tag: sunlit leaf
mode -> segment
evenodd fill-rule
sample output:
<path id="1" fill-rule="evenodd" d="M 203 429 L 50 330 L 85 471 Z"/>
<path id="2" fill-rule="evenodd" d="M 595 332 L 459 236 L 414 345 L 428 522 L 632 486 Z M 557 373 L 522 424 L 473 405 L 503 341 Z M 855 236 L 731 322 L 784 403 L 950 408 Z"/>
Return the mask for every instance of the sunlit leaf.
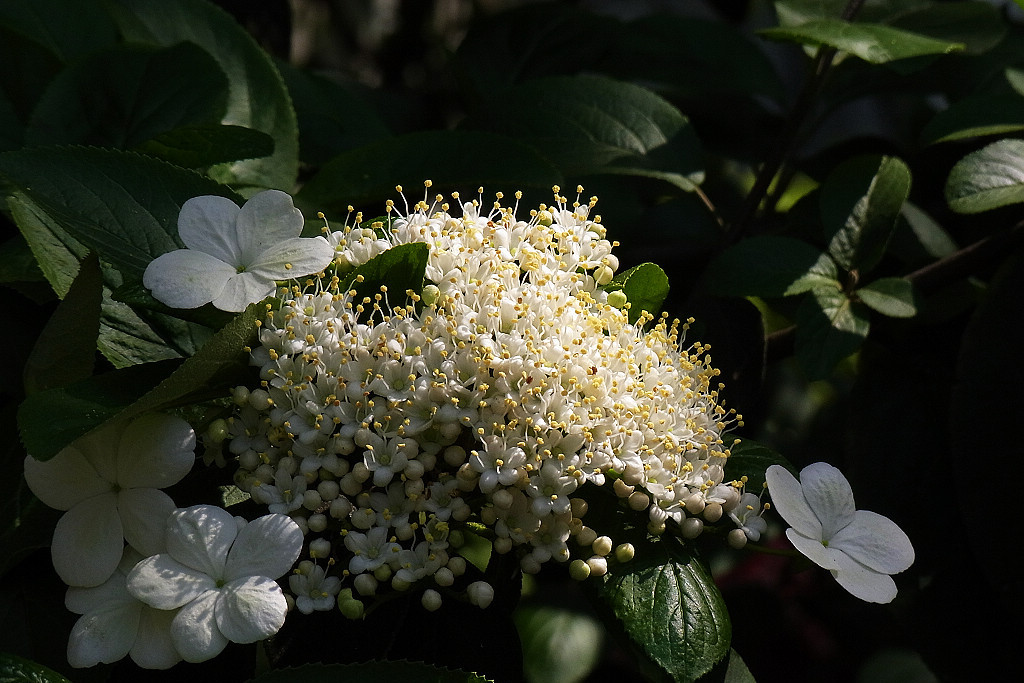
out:
<path id="1" fill-rule="evenodd" d="M 830 255 L 846 270 L 866 272 L 875 266 L 882 257 L 896 226 L 903 205 L 909 195 L 911 180 L 910 170 L 903 161 L 894 157 L 866 156 L 849 159 L 834 170 L 826 179 L 821 189 L 820 198 L 821 214 Z"/>
<path id="2" fill-rule="evenodd" d="M 62 675 L 42 665 L 6 652 L 0 652 L 0 683 L 70 683 L 70 681 Z"/>
<path id="3" fill-rule="evenodd" d="M 608 291 L 620 290 L 626 295 L 629 305 L 628 318 L 630 322 L 635 322 L 640 316 L 642 311 L 646 311 L 655 317 L 661 310 L 661 305 L 669 291 L 669 281 L 667 276 L 660 266 L 653 263 L 644 263 L 616 275 L 610 283 L 604 287 Z"/>
<path id="4" fill-rule="evenodd" d="M 896 60 L 927 55 L 944 54 L 964 50 L 964 43 L 940 40 L 879 24 L 859 23 L 850 23 L 837 19 L 818 19 L 791 27 L 762 29 L 758 34 L 770 39 L 814 46 L 829 46 L 852 54 L 871 63 L 880 64 Z"/>
<path id="5" fill-rule="evenodd" d="M 635 645 L 675 681 L 695 681 L 729 654 L 731 627 L 725 605 L 707 569 L 674 538 L 665 538 L 661 541 L 644 545 L 633 559 L 605 576 L 599 592 L 600 597 L 612 610 Z"/>
<path id="6" fill-rule="evenodd" d="M 891 317 L 906 318 L 913 317 L 917 312 L 912 285 L 910 281 L 904 278 L 881 278 L 856 290 L 855 295 L 865 304 L 874 310 Z"/>
<path id="7" fill-rule="evenodd" d="M 1011 204 L 1024 202 L 1024 140 L 1004 139 L 991 144 L 966 156 L 954 165 L 950 172 L 945 188 L 945 196 L 950 208 L 959 213 L 979 213 Z"/>

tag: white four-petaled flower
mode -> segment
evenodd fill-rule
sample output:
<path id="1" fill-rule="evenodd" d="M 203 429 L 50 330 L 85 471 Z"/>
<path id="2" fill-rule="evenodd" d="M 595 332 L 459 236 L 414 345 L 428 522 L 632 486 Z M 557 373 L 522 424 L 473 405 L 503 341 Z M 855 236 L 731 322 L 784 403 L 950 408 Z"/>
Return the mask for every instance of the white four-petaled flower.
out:
<path id="1" fill-rule="evenodd" d="M 301 212 L 295 208 L 289 195 L 278 190 L 268 190 L 254 195 L 240 208 L 229 199 L 217 196 L 201 196 L 190 199 L 182 206 L 178 219 L 178 235 L 187 248 L 165 253 L 150 263 L 143 276 L 143 282 L 157 300 L 176 308 L 195 308 L 211 302 L 221 310 L 236 312 L 275 293 L 277 281 L 313 274 L 325 269 L 334 258 L 334 248 L 322 237 L 300 238 L 304 221 Z"/>
<path id="2" fill-rule="evenodd" d="M 851 486 L 843 474 L 836 468 L 826 463 L 814 463 L 801 470 L 799 481 L 782 466 L 772 465 L 767 469 L 766 478 L 775 508 L 791 527 L 785 533 L 795 548 L 818 565 L 830 571 L 840 585 L 856 597 L 869 602 L 888 603 L 897 595 L 897 588 L 890 575 L 901 572 L 910 567 L 914 560 L 914 550 L 908 537 L 892 520 L 876 513 L 856 509 Z"/>
<path id="3" fill-rule="evenodd" d="M 229 642 L 250 643 L 272 636 L 284 625 L 288 602 L 276 580 L 290 570 L 302 548 L 303 532 L 289 516 L 275 513 L 258 518 L 248 523 L 215 506 L 198 505 L 188 508 L 175 510 L 167 521 L 167 552 L 143 560 L 129 573 L 127 585 L 130 593 L 152 607 L 167 610 L 181 608 L 171 623 L 171 637 L 176 649 L 187 662 L 199 662 L 214 658 Z"/>
<path id="4" fill-rule="evenodd" d="M 45 462 L 28 456 L 25 461 L 25 478 L 32 492 L 46 505 L 66 512 L 56 524 L 51 549 L 54 566 L 61 579 L 70 586 L 97 587 L 111 577 L 121 559 L 125 540 L 144 556 L 164 551 L 163 539 L 166 519 L 176 506 L 168 495 L 158 490 L 179 482 L 191 469 L 194 462 L 195 434 L 187 422 L 174 416 L 152 413 L 128 423 L 118 423 L 82 437 Z"/>
<path id="5" fill-rule="evenodd" d="M 113 663 L 128 655 L 140 667 L 150 669 L 167 669 L 182 660 L 171 640 L 170 627 L 176 611 L 157 610 L 143 603 L 131 595 L 126 588 L 126 576 L 143 557 L 128 545 L 114 575 L 101 585 L 89 588 L 69 587 L 65 602 L 68 610 L 82 615 L 71 629 L 67 651 L 68 662 L 76 668 L 90 667 L 100 663 Z"/>

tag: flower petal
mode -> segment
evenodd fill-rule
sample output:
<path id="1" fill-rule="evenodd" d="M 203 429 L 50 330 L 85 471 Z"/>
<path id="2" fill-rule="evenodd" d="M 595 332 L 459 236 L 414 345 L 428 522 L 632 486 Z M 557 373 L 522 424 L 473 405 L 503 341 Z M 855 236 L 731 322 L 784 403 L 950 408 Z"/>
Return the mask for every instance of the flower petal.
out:
<path id="1" fill-rule="evenodd" d="M 216 581 L 208 575 L 181 564 L 168 554 L 163 553 L 143 559 L 127 576 L 127 589 L 133 597 L 156 609 L 169 610 L 178 608 L 196 599 L 208 591 L 216 589 Z"/>
<path id="2" fill-rule="evenodd" d="M 821 524 L 804 497 L 800 482 L 785 468 L 779 465 L 772 465 L 766 469 L 766 479 L 773 506 L 776 510 L 790 526 L 805 537 L 821 539 Z"/>
<path id="3" fill-rule="evenodd" d="M 199 307 L 212 301 L 222 292 L 229 278 L 237 273 L 236 267 L 204 252 L 188 249 L 167 252 L 153 260 L 147 267 L 143 275 L 143 283 L 157 300 L 170 307 L 186 309 Z"/>
<path id="4" fill-rule="evenodd" d="M 303 542 L 303 533 L 297 524 L 285 514 L 271 514 L 257 518 L 245 526 L 239 533 L 228 555 L 224 576 L 227 581 L 249 576 L 261 576 L 276 579 L 284 575 L 291 569 L 301 550 Z"/>
<path id="5" fill-rule="evenodd" d="M 180 210 L 177 223 L 179 236 L 184 244 L 191 250 L 198 250 L 234 267 L 241 265 L 240 256 L 236 234 L 236 223 L 240 209 L 234 202 L 227 198 L 213 195 L 207 195 L 192 198 L 186 201 Z"/>
<path id="6" fill-rule="evenodd" d="M 817 565 L 825 569 L 833 570 L 839 567 L 838 557 L 841 553 L 822 544 L 820 540 L 806 537 L 793 528 L 785 530 L 787 537 L 796 549 Z"/>
<path id="7" fill-rule="evenodd" d="M 118 448 L 118 468 L 117 483 L 123 487 L 164 488 L 178 482 L 186 476 L 195 462 L 196 435 L 189 423 L 178 417 L 152 412 L 133 421 L 123 431 Z"/>
<path id="8" fill-rule="evenodd" d="M 121 489 L 118 495 L 118 505 L 125 540 L 145 557 L 166 551 L 166 533 L 168 519 L 176 507 L 172 499 L 162 491 L 152 488 Z"/>
<path id="9" fill-rule="evenodd" d="M 233 516 L 224 509 L 208 505 L 197 505 L 191 507 L 174 511 L 168 519 L 167 545 L 169 554 L 183 564 L 216 579 L 224 578 L 224 568 L 229 549 L 238 532 L 238 527 Z"/>
<path id="10" fill-rule="evenodd" d="M 241 272 L 233 275 L 226 282 L 224 287 L 218 296 L 213 299 L 213 305 L 218 309 L 231 312 L 239 312 L 244 310 L 249 304 L 261 301 L 276 292 L 276 284 L 273 279 L 269 279 L 251 272 Z"/>
<path id="11" fill-rule="evenodd" d="M 115 572 L 108 580 L 97 586 L 91 587 L 83 587 L 73 586 L 68 588 L 65 598 L 65 605 L 68 610 L 77 614 L 82 614 L 109 609 L 118 604 L 129 604 L 137 601 L 128 592 L 126 586 L 126 577 L 119 572 Z"/>
<path id="12" fill-rule="evenodd" d="M 86 499 L 112 490 L 112 481 L 102 478 L 79 450 L 73 445 L 65 448 L 48 461 L 40 461 L 28 455 L 24 461 L 25 477 L 30 489 L 43 503 L 52 508 L 60 510 L 67 510 Z"/>
<path id="13" fill-rule="evenodd" d="M 218 603 L 216 616 L 219 629 L 230 641 L 240 643 L 249 643 L 264 639 L 278 632 L 284 623 L 287 611 L 287 602 L 279 585 L 274 581 L 264 576 L 251 576 L 226 583 L 221 590 L 223 599 Z"/>
<path id="14" fill-rule="evenodd" d="M 323 237 L 307 238 L 296 237 L 268 246 L 256 261 L 248 267 L 247 271 L 276 280 L 300 277 L 322 271 L 331 263 L 335 255 L 334 249 Z"/>
<path id="15" fill-rule="evenodd" d="M 267 190 L 254 195 L 247 200 L 239 212 L 236 222 L 236 233 L 235 238 L 242 260 L 238 265 L 250 266 L 258 260 L 261 253 L 272 246 L 290 238 L 298 237 L 305 223 L 301 212 L 294 207 L 292 199 L 288 194 L 278 190 Z"/>
<path id="16" fill-rule="evenodd" d="M 887 517 L 869 511 L 857 510 L 852 522 L 837 533 L 830 542 L 830 547 L 843 551 L 853 559 L 871 569 L 888 574 L 892 574 L 904 571 L 914 562 L 915 554 L 910 540 L 900 527 Z"/>
<path id="17" fill-rule="evenodd" d="M 183 659 L 174 646 L 171 636 L 171 626 L 177 614 L 175 610 L 158 610 L 142 605 L 136 639 L 129 653 L 132 660 L 142 668 L 151 669 L 168 669 Z"/>
<path id="18" fill-rule="evenodd" d="M 848 481 L 839 469 L 827 463 L 819 462 L 807 466 L 800 472 L 800 480 L 804 498 L 821 523 L 823 540 L 829 541 L 841 529 L 852 521 L 856 509 L 852 489 Z"/>
<path id="19" fill-rule="evenodd" d="M 175 648 L 185 661 L 196 663 L 208 660 L 219 654 L 228 645 L 228 640 L 219 630 L 215 616 L 220 596 L 220 590 L 211 590 L 186 605 L 173 619 L 171 627 L 171 637 Z"/>
<path id="20" fill-rule="evenodd" d="M 841 557 L 840 568 L 831 572 L 834 577 L 841 586 L 855 597 L 872 603 L 890 603 L 898 593 L 895 583 L 889 575 L 876 572 L 866 567 L 845 555 Z"/>
<path id="21" fill-rule="evenodd" d="M 79 618 L 72 628 L 67 648 L 67 658 L 70 665 L 77 668 L 90 667 L 100 663 L 112 663 L 118 661 L 127 655 L 136 639 L 142 605 L 136 601 L 114 605 L 110 608 L 90 612 Z"/>
<path id="22" fill-rule="evenodd" d="M 62 580 L 70 586 L 98 586 L 111 577 L 121 559 L 124 545 L 122 525 L 117 508 L 117 496 L 113 493 L 104 493 L 81 502 L 65 513 L 57 523 L 54 532 L 51 550 L 54 567 Z"/>

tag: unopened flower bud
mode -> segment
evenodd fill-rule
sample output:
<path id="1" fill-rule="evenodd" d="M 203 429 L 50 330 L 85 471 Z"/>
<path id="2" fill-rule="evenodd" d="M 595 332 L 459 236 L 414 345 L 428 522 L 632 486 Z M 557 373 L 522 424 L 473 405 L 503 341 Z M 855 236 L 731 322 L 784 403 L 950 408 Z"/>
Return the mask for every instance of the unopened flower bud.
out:
<path id="1" fill-rule="evenodd" d="M 588 559 L 586 562 L 590 570 L 591 575 L 597 577 L 604 576 L 607 572 L 607 561 L 605 557 L 594 556 Z"/>
<path id="2" fill-rule="evenodd" d="M 597 538 L 597 534 L 595 530 L 584 525 L 580 530 L 576 537 L 577 543 L 582 546 L 590 546 Z"/>
<path id="3" fill-rule="evenodd" d="M 722 506 L 716 502 L 712 502 L 707 504 L 703 512 L 703 516 L 706 521 L 710 523 L 714 523 L 721 519 L 723 512 Z"/>
<path id="4" fill-rule="evenodd" d="M 309 543 L 309 553 L 311 558 L 320 558 L 329 557 L 331 550 L 331 543 L 328 539 L 322 538 L 316 538 Z"/>
<path id="5" fill-rule="evenodd" d="M 616 560 L 621 563 L 627 562 L 633 559 L 635 555 L 635 549 L 633 545 L 629 543 L 623 543 L 616 547 L 614 555 Z"/>
<path id="6" fill-rule="evenodd" d="M 357 574 L 353 581 L 354 588 L 360 595 L 367 596 L 375 595 L 378 584 L 377 579 L 371 574 L 364 574 Z"/>
<path id="7" fill-rule="evenodd" d="M 429 284 L 423 287 L 421 294 L 421 299 L 425 306 L 429 307 L 435 305 L 439 299 L 440 295 L 440 290 L 435 284 Z"/>
<path id="8" fill-rule="evenodd" d="M 627 503 L 632 510 L 639 511 L 643 510 L 650 506 L 650 497 L 641 491 L 634 491 L 628 498 Z"/>
<path id="9" fill-rule="evenodd" d="M 583 518 L 586 514 L 588 510 L 588 505 L 587 501 L 581 498 L 572 498 L 570 501 L 570 508 L 572 512 L 572 516 L 579 519 Z"/>
<path id="10" fill-rule="evenodd" d="M 619 478 L 614 480 L 613 487 L 615 494 L 621 498 L 625 498 L 634 492 L 634 486 L 629 486 L 623 479 Z"/>
<path id="11" fill-rule="evenodd" d="M 704 527 L 704 523 L 701 519 L 694 517 L 688 517 L 681 524 L 681 534 L 684 538 L 692 540 L 701 535 Z"/>
<path id="12" fill-rule="evenodd" d="M 436 590 L 430 589 L 426 589 L 421 598 L 421 603 L 424 608 L 432 612 L 440 608 L 442 603 L 442 597 Z"/>
<path id="13" fill-rule="evenodd" d="M 614 308 L 621 309 L 625 306 L 628 301 L 626 293 L 621 290 L 615 290 L 608 293 L 607 298 L 607 303 Z"/>
<path id="14" fill-rule="evenodd" d="M 587 579 L 591 573 L 590 567 L 587 562 L 581 559 L 576 559 L 571 562 L 569 568 L 569 574 L 572 579 L 580 581 Z"/>
<path id="15" fill-rule="evenodd" d="M 596 556 L 607 556 L 612 550 L 613 546 L 613 542 L 611 538 L 607 536 L 599 536 L 591 545 L 592 549 Z"/>
<path id="16" fill-rule="evenodd" d="M 440 586 L 447 587 L 453 585 L 455 578 L 454 574 L 449 567 L 445 566 L 435 571 L 434 576 L 435 582 Z"/>
<path id="17" fill-rule="evenodd" d="M 735 549 L 741 549 L 747 544 L 747 537 L 742 529 L 733 529 L 728 533 L 727 538 L 729 545 Z"/>
<path id="18" fill-rule="evenodd" d="M 470 584 L 466 589 L 467 597 L 471 603 L 481 608 L 485 608 L 489 606 L 493 600 L 494 594 L 494 589 L 490 584 L 484 581 L 477 581 Z"/>

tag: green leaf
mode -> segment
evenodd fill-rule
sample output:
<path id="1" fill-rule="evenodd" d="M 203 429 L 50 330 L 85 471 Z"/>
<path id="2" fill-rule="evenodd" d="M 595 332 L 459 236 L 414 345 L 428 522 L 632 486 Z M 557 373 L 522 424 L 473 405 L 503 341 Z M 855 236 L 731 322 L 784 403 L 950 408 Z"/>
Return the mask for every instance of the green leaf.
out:
<path id="1" fill-rule="evenodd" d="M 606 291 L 613 291 L 620 290 L 625 294 L 630 305 L 628 312 L 629 322 L 634 323 L 639 319 L 642 311 L 646 311 L 654 317 L 661 311 L 661 306 L 669 291 L 669 282 L 668 277 L 659 265 L 652 263 L 644 263 L 617 274 L 609 284 L 605 286 Z"/>
<path id="2" fill-rule="evenodd" d="M 10 653 L 0 652 L 0 683 L 70 683 L 69 679 L 56 672 L 44 666 Z"/>
<path id="3" fill-rule="evenodd" d="M 891 26 L 935 39 L 964 44 L 964 54 L 974 55 L 981 54 L 996 46 L 1006 35 L 1008 26 L 999 9 L 988 2 L 974 1 L 928 2 L 898 14 L 889 22 Z"/>
<path id="4" fill-rule="evenodd" d="M 593 616 L 584 612 L 547 604 L 532 604 L 518 607 L 514 616 L 523 646 L 524 672 L 529 683 L 575 683 L 586 679 L 600 659 L 603 634 L 603 627 Z"/>
<path id="5" fill-rule="evenodd" d="M 22 282 L 44 282 L 45 278 L 26 240 L 20 234 L 12 237 L 0 244 L 0 283 L 8 284 Z"/>
<path id="6" fill-rule="evenodd" d="M 784 92 L 784 86 L 764 51 L 739 29 L 725 22 L 659 13 L 627 22 L 617 30 L 609 52 L 600 63 L 600 72 L 622 80 L 653 84 L 652 89 L 688 97 L 704 97 L 729 93 L 748 97 L 756 95 L 779 99 Z"/>
<path id="7" fill-rule="evenodd" d="M 869 271 L 879 262 L 891 238 L 903 205 L 909 195 L 911 180 L 910 170 L 903 161 L 894 157 L 865 156 L 852 158 L 841 164 L 826 179 L 820 192 L 820 207 L 829 253 L 839 265 L 848 271 L 856 270 L 862 273 Z"/>
<path id="8" fill-rule="evenodd" d="M 847 52 L 873 64 L 880 64 L 896 60 L 927 55 L 944 54 L 964 50 L 964 43 L 940 40 L 879 24 L 863 23 L 850 23 L 837 19 L 817 19 L 796 26 L 762 29 L 757 33 L 772 40 L 793 42 L 817 47 L 828 46 Z"/>
<path id="9" fill-rule="evenodd" d="M 396 184 L 409 188 L 420 188 L 425 180 L 432 180 L 435 188 L 469 188 L 474 192 L 479 186 L 497 187 L 501 189 L 548 188 L 563 181 L 561 174 L 533 149 L 510 137 L 489 133 L 456 130 L 419 132 L 390 138 L 346 152 L 334 158 L 306 183 L 296 196 L 296 203 L 308 211 L 338 212 L 344 214 L 349 206 L 382 201 L 395 194 Z"/>
<path id="10" fill-rule="evenodd" d="M 906 318 L 913 317 L 917 312 L 912 284 L 908 279 L 892 277 L 879 279 L 855 291 L 855 296 L 872 309 L 890 317 Z"/>
<path id="11" fill-rule="evenodd" d="M 828 377 L 838 362 L 858 350 L 869 332 L 870 322 L 863 304 L 853 301 L 840 289 L 831 287 L 821 287 L 811 291 L 810 296 L 806 297 L 797 310 L 797 328 L 795 344 L 795 356 L 811 380 Z"/>
<path id="12" fill-rule="evenodd" d="M 392 305 L 398 305 L 406 300 L 406 292 L 410 290 L 416 293 L 422 292 L 424 275 L 430 252 L 429 245 L 422 243 L 408 243 L 394 246 L 372 258 L 351 271 L 340 276 L 346 290 L 355 290 L 357 294 L 352 302 L 356 303 L 366 296 L 372 301 L 375 295 L 380 294 L 382 285 L 387 288 Z"/>
<path id="13" fill-rule="evenodd" d="M 671 104 L 650 90 L 601 76 L 579 75 L 534 79 L 511 89 L 494 102 L 488 102 L 486 111 L 468 124 L 516 137 L 529 144 L 552 161 L 566 177 L 606 173 L 649 176 L 665 180 L 686 191 L 692 190 L 705 179 L 699 141 L 685 116 Z"/>
<path id="14" fill-rule="evenodd" d="M 14 103 L 0 87 L 0 152 L 21 147 L 24 141 L 24 127 L 17 114 Z"/>
<path id="15" fill-rule="evenodd" d="M 236 187 L 276 188 L 289 192 L 293 191 L 298 169 L 298 137 L 296 117 L 283 82 L 273 63 L 252 38 L 234 19 L 218 7 L 204 0 L 178 0 L 172 3 L 161 0 L 112 0 L 110 4 L 113 16 L 128 40 L 153 45 L 167 46 L 187 41 L 197 44 L 214 57 L 229 80 L 227 112 L 220 123 L 251 128 L 269 135 L 274 141 L 274 152 L 270 156 L 233 162 L 217 168 L 216 177 Z"/>
<path id="16" fill-rule="evenodd" d="M 58 297 L 64 298 L 79 270 L 79 259 L 88 254 L 88 249 L 74 240 L 62 230 L 50 216 L 22 193 L 14 192 L 6 202 L 14 221 L 32 252 L 38 266 Z"/>
<path id="17" fill-rule="evenodd" d="M 117 416 L 122 419 L 129 419 L 147 412 L 166 409 L 197 402 L 226 396 L 228 387 L 250 380 L 248 369 L 248 347 L 256 337 L 258 320 L 262 320 L 266 313 L 266 304 L 259 302 L 251 304 L 221 329 L 162 381 L 135 401 Z"/>
<path id="18" fill-rule="evenodd" d="M 764 474 L 767 468 L 772 465 L 778 464 L 795 471 L 790 462 L 780 454 L 760 442 L 730 433 L 723 436 L 723 440 L 728 445 L 731 439 L 738 439 L 738 443 L 734 442 L 729 447 L 730 455 L 725 465 L 725 479 L 731 481 L 747 477 L 746 490 L 755 493 L 760 493 L 765 480 Z"/>
<path id="19" fill-rule="evenodd" d="M 1011 133 L 1024 130 L 1024 98 L 1019 95 L 996 95 L 980 94 L 967 97 L 950 105 L 947 109 L 940 112 L 921 130 L 921 144 L 933 144 L 970 138 Z"/>
<path id="20" fill-rule="evenodd" d="M 945 197 L 951 209 L 959 213 L 979 213 L 1012 204 L 1024 202 L 1024 140 L 1004 139 L 993 143 L 966 156 L 955 164 L 951 170 L 945 186 Z"/>
<path id="21" fill-rule="evenodd" d="M 274 670 L 251 679 L 251 683 L 289 683 L 300 680 L 304 683 L 336 683 L 340 681 L 347 683 L 377 683 L 389 681 L 400 681 L 404 683 L 487 683 L 491 680 L 477 674 L 444 668 L 420 662 L 396 661 L 374 661 L 355 664 L 311 664 Z"/>
<path id="22" fill-rule="evenodd" d="M 181 126 L 218 122 L 223 117 L 227 99 L 227 79 L 211 56 L 195 44 L 182 43 L 165 49 L 135 46 L 119 46 L 89 56 L 65 69 L 50 85 L 34 111 L 26 131 L 26 143 L 33 146 L 79 144 L 127 149 L 157 135 Z"/>
<path id="23" fill-rule="evenodd" d="M 378 141 L 392 135 L 389 127 L 364 97 L 359 94 L 351 84 L 341 84 L 327 78 L 300 69 L 285 62 L 278 62 L 278 68 L 288 87 L 298 117 L 300 157 L 303 161 L 317 166 L 346 151 Z"/>
<path id="24" fill-rule="evenodd" d="M 176 165 L 188 168 L 202 169 L 217 163 L 270 156 L 274 149 L 274 140 L 268 135 L 254 129 L 231 125 L 209 125 L 180 127 L 160 134 L 135 146 L 135 151 L 162 159 Z"/>
<path id="25" fill-rule="evenodd" d="M 756 683 L 756 680 L 743 660 L 735 650 L 731 650 L 728 664 L 723 683 Z"/>
<path id="26" fill-rule="evenodd" d="M 599 596 L 612 610 L 633 642 L 649 658 L 676 681 L 695 681 L 728 655 L 731 627 L 725 605 L 709 573 L 702 563 L 674 538 L 663 538 L 640 547 L 633 560 L 620 566 L 602 578 Z"/>
<path id="27" fill-rule="evenodd" d="M 819 286 L 833 285 L 838 287 L 838 272 L 831 258 L 814 247 L 798 239 L 780 236 L 757 236 L 742 241 L 726 249 L 712 261 L 703 277 L 702 285 L 708 292 L 722 296 L 763 296 L 770 297 L 795 295 Z"/>
<path id="28" fill-rule="evenodd" d="M 93 374 L 97 349 L 97 338 L 99 333 L 102 295 L 102 275 L 98 260 L 92 256 L 82 262 L 78 273 L 67 294 L 58 306 L 41 332 L 26 361 L 23 373 L 25 392 L 29 394 L 88 378 Z"/>
<path id="29" fill-rule="evenodd" d="M 228 188 L 200 175 L 142 155 L 114 150 L 72 147 L 21 150 L 0 154 L 0 175 L 4 176 L 61 227 L 127 276 L 139 279 L 150 261 L 161 254 L 180 247 L 176 225 L 181 205 L 189 198 L 201 195 L 220 195 L 239 201 Z"/>
<path id="30" fill-rule="evenodd" d="M 163 361 L 124 368 L 99 375 L 64 386 L 32 394 L 23 401 L 18 411 L 18 424 L 21 438 L 27 452 L 38 460 L 48 460 L 73 441 L 115 416 L 140 398 L 149 388 L 166 376 L 179 361 Z"/>
<path id="31" fill-rule="evenodd" d="M 77 0 L 35 0 L 31 2 L 0 2 L 0 24 L 8 27 L 45 48 L 65 63 L 69 63 L 84 55 L 112 44 L 117 40 L 116 29 L 100 3 Z"/>
<path id="32" fill-rule="evenodd" d="M 919 207 L 911 202 L 906 202 L 903 207 L 902 214 L 917 240 L 928 255 L 934 258 L 942 258 L 958 250 L 957 244 L 945 230 Z"/>
<path id="33" fill-rule="evenodd" d="M 455 71 L 465 83 L 465 90 L 475 96 L 478 102 L 488 102 L 515 84 L 534 78 L 578 73 L 594 69 L 595 64 L 601 64 L 623 30 L 621 22 L 567 3 L 527 3 L 507 11 L 492 13 L 477 13 L 477 19 L 459 45 L 453 60 Z"/>

